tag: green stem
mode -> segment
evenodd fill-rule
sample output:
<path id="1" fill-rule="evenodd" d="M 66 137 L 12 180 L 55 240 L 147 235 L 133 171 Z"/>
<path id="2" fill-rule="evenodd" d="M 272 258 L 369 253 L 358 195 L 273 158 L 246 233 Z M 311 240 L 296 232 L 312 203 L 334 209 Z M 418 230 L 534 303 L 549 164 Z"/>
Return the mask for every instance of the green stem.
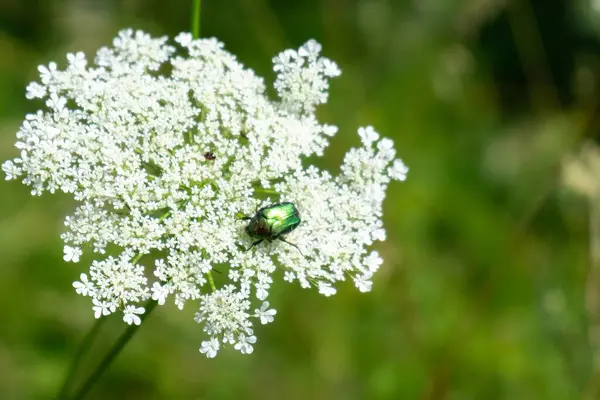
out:
<path id="1" fill-rule="evenodd" d="M 191 17 L 191 25 L 192 29 L 191 32 L 194 39 L 195 39 L 199 38 L 200 34 L 200 29 L 201 7 L 201 0 L 193 0 L 193 9 Z"/>
<path id="2" fill-rule="evenodd" d="M 212 290 L 215 291 L 216 291 L 216 286 L 213 279 L 211 271 L 208 271 L 207 275 L 208 279 L 210 285 Z"/>
<path id="3" fill-rule="evenodd" d="M 57 396 L 57 399 L 65 399 L 70 385 L 75 377 L 78 368 L 83 356 L 91 346 L 101 327 L 106 318 L 98 318 L 92 327 L 85 336 L 76 353 L 73 359 L 66 377 L 61 387 Z"/>
<path id="4" fill-rule="evenodd" d="M 255 191 L 253 192 L 260 194 L 260 193 L 265 194 L 269 194 L 280 195 L 280 193 L 275 190 L 269 189 L 257 188 L 253 190 Z"/>
<path id="5" fill-rule="evenodd" d="M 121 335 L 107 354 L 103 358 L 94 371 L 75 393 L 71 399 L 72 400 L 80 400 L 85 396 L 98 380 L 104 372 L 111 364 L 125 346 L 137 331 L 141 325 L 130 325 L 125 332 Z M 153 300 L 149 300 L 145 306 L 145 313 L 140 317 L 143 323 L 145 319 L 149 316 L 158 303 Z"/>

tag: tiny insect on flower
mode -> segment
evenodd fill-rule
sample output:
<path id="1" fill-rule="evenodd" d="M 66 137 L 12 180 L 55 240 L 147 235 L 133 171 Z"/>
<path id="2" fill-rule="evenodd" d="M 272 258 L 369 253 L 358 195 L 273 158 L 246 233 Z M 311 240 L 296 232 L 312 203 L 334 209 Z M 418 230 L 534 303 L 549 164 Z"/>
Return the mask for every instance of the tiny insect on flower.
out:
<path id="1" fill-rule="evenodd" d="M 203 155 L 206 161 L 212 161 L 216 159 L 216 157 L 214 153 L 210 152 L 205 152 Z"/>
<path id="2" fill-rule="evenodd" d="M 290 202 L 283 202 L 269 205 L 259 209 L 253 217 L 244 217 L 240 219 L 250 221 L 246 227 L 246 231 L 251 237 L 259 239 L 252 244 L 248 250 L 266 240 L 270 242 L 274 240 L 278 239 L 295 247 L 300 251 L 298 247 L 294 244 L 286 241 L 283 236 L 291 232 L 299 226 L 301 222 L 299 213 L 295 205 Z"/>

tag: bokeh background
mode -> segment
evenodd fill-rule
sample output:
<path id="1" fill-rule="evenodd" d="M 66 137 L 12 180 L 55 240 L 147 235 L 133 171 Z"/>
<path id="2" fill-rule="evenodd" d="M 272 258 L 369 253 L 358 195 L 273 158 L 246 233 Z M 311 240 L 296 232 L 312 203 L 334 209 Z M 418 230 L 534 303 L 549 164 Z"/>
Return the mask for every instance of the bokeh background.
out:
<path id="1" fill-rule="evenodd" d="M 594 144 L 600 129 L 600 0 L 203 0 L 202 36 L 217 36 L 244 63 L 272 82 L 271 59 L 277 52 L 315 38 L 324 45 L 324 54 L 338 62 L 344 74 L 333 82 L 329 103 L 318 110 L 322 119 L 341 128 L 319 165 L 335 173 L 347 148 L 358 144 L 357 126 L 371 124 L 395 141 L 400 155 L 411 169 L 408 181 L 391 185 L 384 207 L 388 240 L 376 246 L 386 260 L 370 294 L 360 294 L 348 283 L 331 299 L 286 283 L 275 285 L 270 300 L 279 310 L 274 324 L 258 327 L 259 341 L 251 357 L 227 350 L 211 361 L 197 351 L 202 338 L 201 328 L 193 322 L 193 304 L 180 313 L 171 304 L 157 309 L 88 396 L 95 399 L 600 399 L 600 231 L 599 214 L 600 159 Z M 89 299 L 76 295 L 70 285 L 89 264 L 90 255 L 77 265 L 62 262 L 62 222 L 75 206 L 67 196 L 30 197 L 28 188 L 13 181 L 0 183 L 0 399 L 53 399 L 83 336 L 94 322 Z M 190 0 L 0 0 L 0 160 L 16 157 L 15 134 L 24 115 L 39 106 L 24 97 L 26 83 L 37 78 L 36 65 L 65 60 L 65 52 L 83 50 L 90 57 L 125 27 L 140 28 L 159 36 L 189 30 Z M 77 379 L 81 380 L 125 327 L 118 316 L 107 320 Z"/>

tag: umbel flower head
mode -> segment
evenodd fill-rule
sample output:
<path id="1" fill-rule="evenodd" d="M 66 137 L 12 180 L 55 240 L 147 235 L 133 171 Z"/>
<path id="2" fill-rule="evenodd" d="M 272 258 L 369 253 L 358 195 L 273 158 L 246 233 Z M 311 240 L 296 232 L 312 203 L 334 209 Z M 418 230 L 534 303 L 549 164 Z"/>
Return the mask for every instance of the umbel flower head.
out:
<path id="1" fill-rule="evenodd" d="M 68 54 L 66 67 L 60 70 L 55 62 L 39 67 L 40 80 L 27 86 L 27 98 L 45 100 L 45 108 L 26 117 L 17 134 L 20 156 L 2 165 L 7 179 L 21 179 L 38 196 L 44 191 L 72 193 L 79 206 L 65 219 L 64 260 L 78 262 L 84 248 L 101 255 L 73 285 L 77 293 L 91 298 L 96 319 L 119 311 L 127 324 L 140 324 L 144 301 L 152 297 L 162 306 L 169 297 L 180 309 L 190 299 L 199 307 L 194 320 L 203 325 L 207 337 L 199 351 L 213 358 L 225 343 L 245 354 L 251 353 L 256 339 L 252 323 L 271 323 L 276 313 L 266 300 L 275 277 L 333 296 L 337 282 L 352 279 L 359 291 L 370 291 L 373 275 L 383 261 L 377 252 L 366 249 L 374 242 L 386 239 L 381 218 L 385 190 L 392 179 L 404 180 L 408 169 L 396 156 L 392 140 L 380 137 L 371 126 L 357 129 L 363 145 L 347 152 L 338 177 L 302 162 L 308 156 L 321 154 L 338 127 L 320 123 L 314 113 L 316 105 L 327 102 L 329 79 L 341 73 L 335 63 L 320 56 L 321 45 L 311 40 L 297 50 L 286 50 L 273 59 L 278 99 L 268 97 L 264 80 L 245 68 L 215 39 L 194 39 L 186 32 L 176 37 L 174 45 L 139 31 L 124 30 L 114 39 L 112 48 L 100 48 L 91 66 L 82 53 Z M 284 201 L 295 204 L 303 222 L 285 238 L 296 247 L 278 240 L 254 246 L 241 216 L 253 216 L 260 207 Z"/>

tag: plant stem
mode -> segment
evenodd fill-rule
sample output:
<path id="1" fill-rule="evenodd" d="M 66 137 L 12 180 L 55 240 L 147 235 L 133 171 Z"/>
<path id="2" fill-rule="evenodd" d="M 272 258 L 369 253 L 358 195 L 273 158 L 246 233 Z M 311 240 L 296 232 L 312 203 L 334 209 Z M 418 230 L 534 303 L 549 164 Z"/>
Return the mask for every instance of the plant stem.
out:
<path id="1" fill-rule="evenodd" d="M 75 393 L 71 399 L 74 400 L 80 400 L 85 396 L 98 380 L 106 369 L 108 368 L 124 347 L 138 330 L 141 325 L 130 325 L 127 329 L 118 339 L 113 346 L 100 362 L 94 371 L 80 387 Z M 140 317 L 143 322 L 151 313 L 158 303 L 153 300 L 149 300 L 145 306 L 146 312 Z"/>
<path id="2" fill-rule="evenodd" d="M 213 279 L 211 271 L 208 271 L 207 275 L 208 279 L 210 285 L 212 290 L 215 291 L 216 291 L 216 286 Z"/>
<path id="3" fill-rule="evenodd" d="M 255 191 L 254 192 L 258 194 L 269 194 L 280 195 L 280 193 L 278 191 L 270 189 L 257 188 L 253 190 Z"/>
<path id="4" fill-rule="evenodd" d="M 73 359 L 66 377 L 61 387 L 57 396 L 57 399 L 65 399 L 69 388 L 75 376 L 83 355 L 87 352 L 93 342 L 106 318 L 97 318 L 92 328 L 88 332 L 81 343 Z"/>
<path id="5" fill-rule="evenodd" d="M 200 0 L 193 0 L 193 8 L 191 18 L 191 28 L 192 26 L 191 32 L 194 39 L 195 39 L 199 38 L 200 34 L 200 27 L 201 9 L 201 5 L 202 1 Z"/>

